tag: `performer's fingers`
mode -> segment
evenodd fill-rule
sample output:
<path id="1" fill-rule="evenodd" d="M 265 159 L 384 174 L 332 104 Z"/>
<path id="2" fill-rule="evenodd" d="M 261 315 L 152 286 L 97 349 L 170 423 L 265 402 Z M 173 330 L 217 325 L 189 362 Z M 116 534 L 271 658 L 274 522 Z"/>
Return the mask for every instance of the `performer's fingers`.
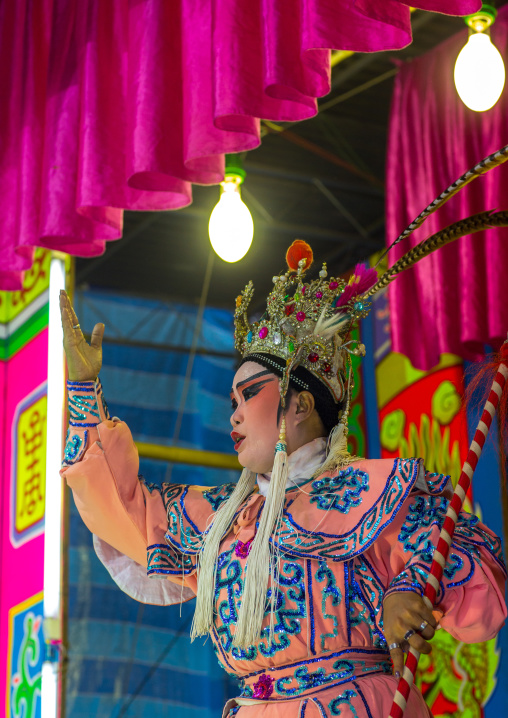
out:
<path id="1" fill-rule="evenodd" d="M 413 625 L 414 630 L 426 639 L 430 639 L 434 636 L 437 625 L 437 621 L 431 610 L 422 602 L 421 608 L 415 617 L 415 621 L 421 619 L 419 625 Z"/>
<path id="2" fill-rule="evenodd" d="M 421 609 L 419 612 L 420 617 L 424 622 L 430 626 L 435 630 L 437 625 L 437 620 L 432 611 L 428 608 L 426 604 L 422 601 Z"/>
<path id="3" fill-rule="evenodd" d="M 60 306 L 65 307 L 69 310 L 73 324 L 75 325 L 79 323 L 79 321 L 75 312 L 68 296 L 65 290 L 60 290 Z"/>
<path id="4" fill-rule="evenodd" d="M 68 297 L 67 298 L 67 299 L 72 318 L 73 320 L 73 324 L 74 326 L 79 324 L 79 321 L 76 314 L 74 309 Z"/>
<path id="5" fill-rule="evenodd" d="M 64 340 L 67 339 L 73 335 L 73 331 L 72 318 L 68 308 L 65 302 L 60 304 L 61 314 L 62 326 L 64 334 Z"/>
<path id="6" fill-rule="evenodd" d="M 427 624 L 424 620 L 420 626 L 419 625 L 418 632 L 423 638 L 428 640 L 432 638 L 435 634 L 435 628 L 434 628 L 429 624 Z M 426 624 L 424 628 L 422 630 L 422 627 L 424 623 Z"/>
<path id="7" fill-rule="evenodd" d="M 101 349 L 105 328 L 105 324 L 99 323 L 94 326 L 91 337 L 90 345 L 97 349 Z"/>
<path id="8" fill-rule="evenodd" d="M 432 653 L 432 648 L 431 644 L 426 641 L 419 633 L 415 633 L 410 637 L 408 639 L 408 643 L 414 648 L 421 653 L 428 654 Z"/>
<path id="9" fill-rule="evenodd" d="M 403 651 L 401 647 L 394 647 L 390 649 L 390 655 L 392 660 L 393 666 L 393 675 L 398 679 L 402 674 L 404 666 L 404 655 Z M 394 645 L 393 643 L 390 645 Z"/>
<path id="10" fill-rule="evenodd" d="M 410 628 L 405 633 L 401 642 L 402 649 L 406 651 L 411 647 L 412 647 L 421 653 L 430 653 L 432 649 L 431 645 L 429 644 L 417 629 Z M 433 635 L 434 630 L 430 627 L 429 629 Z"/>
<path id="11" fill-rule="evenodd" d="M 62 320 L 62 324 L 64 321 L 64 316 L 67 312 L 67 296 L 64 290 L 60 291 L 59 299 L 59 303 Z"/>

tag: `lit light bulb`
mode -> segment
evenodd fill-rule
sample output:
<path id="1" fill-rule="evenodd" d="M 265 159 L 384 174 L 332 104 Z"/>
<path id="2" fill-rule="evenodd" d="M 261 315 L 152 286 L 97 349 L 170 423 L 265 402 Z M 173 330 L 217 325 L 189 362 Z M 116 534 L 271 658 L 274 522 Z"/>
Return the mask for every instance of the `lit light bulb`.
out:
<path id="1" fill-rule="evenodd" d="M 469 109 L 478 112 L 483 112 L 494 106 L 502 93 L 505 81 L 505 68 L 502 56 L 492 43 L 489 35 L 483 32 L 473 32 L 457 57 L 454 72 L 455 85 L 460 98 Z"/>
<path id="2" fill-rule="evenodd" d="M 243 258 L 249 249 L 252 242 L 254 229 L 252 217 L 249 210 L 242 200 L 240 192 L 240 183 L 236 177 L 229 175 L 221 185 L 222 189 L 220 199 L 212 211 L 209 222 L 209 233 L 210 241 L 214 250 L 224 261 L 232 263 L 238 261 Z"/>

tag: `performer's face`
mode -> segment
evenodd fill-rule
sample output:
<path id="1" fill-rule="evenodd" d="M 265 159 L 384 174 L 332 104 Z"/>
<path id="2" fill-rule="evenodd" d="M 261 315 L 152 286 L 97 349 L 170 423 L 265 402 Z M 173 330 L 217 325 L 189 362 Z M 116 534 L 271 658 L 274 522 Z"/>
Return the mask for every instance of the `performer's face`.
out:
<path id="1" fill-rule="evenodd" d="M 279 378 L 256 362 L 246 362 L 236 372 L 231 393 L 233 413 L 230 419 L 233 429 L 231 433 L 240 464 L 257 473 L 265 473 L 272 470 L 275 446 L 279 435 L 279 424 L 281 416 L 280 405 Z"/>

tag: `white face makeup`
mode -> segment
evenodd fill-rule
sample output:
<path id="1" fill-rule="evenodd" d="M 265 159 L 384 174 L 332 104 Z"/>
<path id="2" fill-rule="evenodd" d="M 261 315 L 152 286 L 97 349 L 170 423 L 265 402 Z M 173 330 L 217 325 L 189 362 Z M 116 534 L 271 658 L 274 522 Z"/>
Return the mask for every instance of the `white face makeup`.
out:
<path id="1" fill-rule="evenodd" d="M 275 445 L 279 435 L 279 428 L 278 424 L 280 403 L 279 380 L 277 376 L 255 362 L 246 362 L 236 372 L 231 393 L 233 413 L 231 419 L 233 430 L 231 434 L 241 465 L 257 473 L 266 473 L 272 470 Z"/>

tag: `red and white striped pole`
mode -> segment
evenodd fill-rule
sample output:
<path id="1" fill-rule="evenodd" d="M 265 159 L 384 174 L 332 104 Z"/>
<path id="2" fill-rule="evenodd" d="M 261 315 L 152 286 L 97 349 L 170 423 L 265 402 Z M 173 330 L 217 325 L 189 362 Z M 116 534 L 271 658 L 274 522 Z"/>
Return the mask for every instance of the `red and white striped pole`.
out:
<path id="1" fill-rule="evenodd" d="M 454 534 L 458 516 L 461 510 L 488 433 L 506 382 L 508 378 L 508 339 L 501 348 L 502 359 L 494 380 L 480 420 L 478 425 L 452 499 L 449 505 L 434 555 L 431 567 L 424 590 L 423 598 L 430 611 L 434 608 L 440 582 Z M 399 681 L 390 713 L 390 718 L 403 718 L 409 693 L 414 680 L 420 653 L 412 647 L 407 656 L 403 673 Z"/>

